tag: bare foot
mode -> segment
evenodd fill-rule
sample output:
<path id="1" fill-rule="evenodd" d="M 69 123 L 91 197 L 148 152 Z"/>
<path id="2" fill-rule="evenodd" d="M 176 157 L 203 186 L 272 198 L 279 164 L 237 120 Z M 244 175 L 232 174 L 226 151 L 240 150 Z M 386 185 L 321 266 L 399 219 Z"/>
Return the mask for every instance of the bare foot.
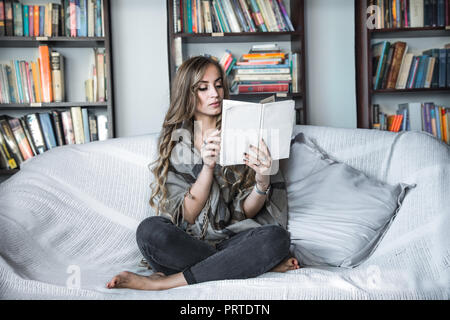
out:
<path id="1" fill-rule="evenodd" d="M 295 270 L 300 268 L 299 265 L 298 261 L 296 258 L 292 257 L 283 261 L 278 265 L 269 271 L 274 272 L 279 272 L 283 273 L 290 270 Z"/>
<path id="2" fill-rule="evenodd" d="M 115 288 L 125 288 L 143 290 L 162 290 L 161 283 L 160 281 L 167 277 L 162 273 L 158 272 L 154 273 L 149 276 L 142 276 L 128 271 L 124 271 L 113 277 L 111 281 L 106 284 L 106 287 L 110 289 Z"/>

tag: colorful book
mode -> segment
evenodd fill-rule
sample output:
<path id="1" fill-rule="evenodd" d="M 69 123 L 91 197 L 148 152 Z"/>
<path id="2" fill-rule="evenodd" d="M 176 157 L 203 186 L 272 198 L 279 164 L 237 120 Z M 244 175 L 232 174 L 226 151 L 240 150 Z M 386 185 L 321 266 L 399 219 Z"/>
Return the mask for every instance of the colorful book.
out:
<path id="1" fill-rule="evenodd" d="M 18 118 L 9 118 L 8 121 L 12 132 L 14 136 L 24 161 L 29 159 L 33 157 L 34 155 L 28 140 L 23 129 L 21 124 Z"/>
<path id="2" fill-rule="evenodd" d="M 51 73 L 50 60 L 49 47 L 46 45 L 40 45 L 39 48 L 40 73 L 41 75 L 42 97 L 42 101 L 48 103 L 53 101 L 53 89 Z"/>
<path id="3" fill-rule="evenodd" d="M 47 149 L 44 138 L 41 125 L 37 113 L 32 113 L 34 114 L 28 114 L 24 116 L 25 123 L 26 123 L 31 134 L 33 143 L 38 154 L 40 154 L 44 153 Z"/>
<path id="4" fill-rule="evenodd" d="M 39 113 L 38 116 L 41 126 L 44 139 L 47 149 L 49 150 L 58 146 L 56 140 L 55 134 L 51 118 L 49 113 Z"/>

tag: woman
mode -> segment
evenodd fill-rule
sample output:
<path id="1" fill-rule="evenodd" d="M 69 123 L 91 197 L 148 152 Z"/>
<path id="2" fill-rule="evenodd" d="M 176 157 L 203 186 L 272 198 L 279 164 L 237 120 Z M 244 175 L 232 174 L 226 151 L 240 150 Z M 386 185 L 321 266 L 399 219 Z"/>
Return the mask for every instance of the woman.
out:
<path id="1" fill-rule="evenodd" d="M 290 236 L 286 230 L 287 216 L 287 199 L 283 180 L 280 174 L 266 175 L 272 163 L 269 151 L 262 140 L 260 149 L 253 146 L 243 156 L 245 165 L 222 167 L 216 164 L 219 155 L 222 100 L 228 97 L 228 88 L 223 70 L 217 62 L 210 58 L 199 56 L 187 60 L 180 66 L 172 87 L 172 100 L 164 121 L 159 141 L 159 155 L 152 170 L 155 178 L 149 203 L 156 210 L 156 215 L 143 220 L 138 227 L 136 234 L 138 246 L 146 260 L 155 272 L 149 276 L 142 276 L 129 272 L 123 272 L 116 276 L 107 284 L 107 288 L 128 288 L 146 290 L 160 290 L 209 281 L 229 279 L 243 279 L 257 276 L 269 271 L 283 272 L 299 268 L 297 260 L 289 256 Z"/>

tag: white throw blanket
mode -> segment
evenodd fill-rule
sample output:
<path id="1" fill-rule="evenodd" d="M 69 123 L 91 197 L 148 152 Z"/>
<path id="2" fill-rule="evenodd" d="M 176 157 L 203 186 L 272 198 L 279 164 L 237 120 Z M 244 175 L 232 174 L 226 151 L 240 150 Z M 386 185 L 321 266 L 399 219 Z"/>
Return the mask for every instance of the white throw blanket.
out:
<path id="1" fill-rule="evenodd" d="M 155 292 L 105 288 L 105 284 L 120 271 L 126 270 L 148 275 L 152 272 L 137 265 L 142 257 L 135 242 L 135 230 L 140 221 L 153 214 L 149 204 L 151 175 L 147 166 L 155 157 L 157 135 L 146 135 L 56 148 L 25 162 L 21 171 L 0 185 L 0 299 L 263 299 L 448 299 L 450 291 L 450 148 L 426 134 L 420 133 L 395 134 L 370 130 L 339 129 L 296 125 L 296 132 L 302 131 L 333 157 L 388 183 L 404 182 L 418 185 L 407 196 L 397 217 L 373 255 L 363 264 L 353 269 L 327 268 L 307 268 L 283 273 L 267 273 L 253 279 L 216 281 Z"/>

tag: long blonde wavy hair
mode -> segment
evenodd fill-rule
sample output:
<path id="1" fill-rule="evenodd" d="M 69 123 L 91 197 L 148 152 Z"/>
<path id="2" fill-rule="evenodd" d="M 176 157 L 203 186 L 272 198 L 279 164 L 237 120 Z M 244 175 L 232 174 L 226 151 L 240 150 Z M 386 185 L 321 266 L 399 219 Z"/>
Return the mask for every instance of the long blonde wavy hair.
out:
<path id="1" fill-rule="evenodd" d="M 211 65 L 216 66 L 222 78 L 224 93 L 224 99 L 229 99 L 229 89 L 225 73 L 219 63 L 209 57 L 197 56 L 187 60 L 179 67 L 172 85 L 170 105 L 165 117 L 160 135 L 158 141 L 158 156 L 156 160 L 149 165 L 149 167 L 154 176 L 154 180 L 151 186 L 152 191 L 149 202 L 150 206 L 154 209 L 157 215 L 162 211 L 165 212 L 165 207 L 167 199 L 167 192 L 166 183 L 170 162 L 170 155 L 177 142 L 172 140 L 172 133 L 181 126 L 184 121 L 193 121 L 196 108 L 199 100 L 197 94 L 199 83 L 202 79 L 207 68 Z M 255 172 L 250 168 L 246 166 L 243 170 L 241 166 L 229 166 L 221 168 L 221 174 L 226 184 L 231 187 L 231 195 L 255 185 Z M 221 129 L 221 113 L 216 120 L 216 128 Z M 235 179 L 233 173 L 239 178 Z"/>

